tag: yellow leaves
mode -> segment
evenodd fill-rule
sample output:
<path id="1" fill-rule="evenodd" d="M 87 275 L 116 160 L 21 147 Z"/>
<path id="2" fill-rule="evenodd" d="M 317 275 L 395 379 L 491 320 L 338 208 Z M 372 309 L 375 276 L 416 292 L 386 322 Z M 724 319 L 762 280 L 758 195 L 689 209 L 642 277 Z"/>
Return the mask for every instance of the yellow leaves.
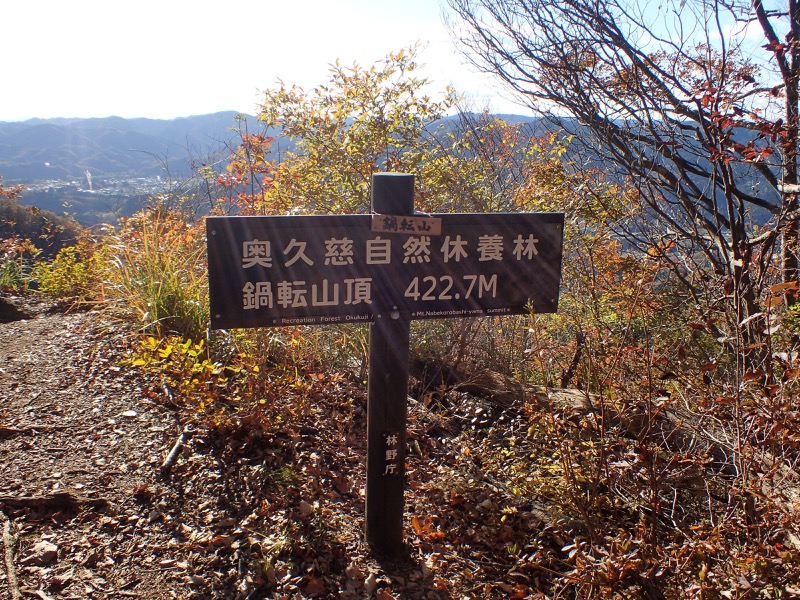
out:
<path id="1" fill-rule="evenodd" d="M 241 147 L 232 159 L 230 174 L 252 175 L 253 171 L 269 175 L 269 181 L 251 191 L 240 179 L 232 183 L 243 188 L 240 195 L 227 194 L 229 201 L 255 214 L 280 214 L 296 208 L 300 212 L 364 212 L 369 206 L 369 178 L 377 169 L 416 172 L 415 150 L 425 146 L 424 127 L 447 112 L 453 99 L 448 93 L 441 102 L 431 102 L 421 91 L 426 82 L 415 77 L 417 47 L 411 47 L 388 55 L 384 60 L 368 68 L 355 64 L 346 67 L 338 61 L 331 65 L 329 81 L 307 92 L 295 86 L 288 88 L 284 85 L 266 92 L 259 118 L 265 127 L 278 126 L 294 145 L 294 149 L 278 156 L 267 156 L 268 137 L 244 133 Z"/>
<path id="2" fill-rule="evenodd" d="M 573 134 L 562 136 L 559 137 L 556 133 L 549 136 L 549 146 L 550 144 L 549 156 L 561 159 L 566 153 L 569 145 L 575 137 Z"/>
<path id="3" fill-rule="evenodd" d="M 173 395 L 198 407 L 201 412 L 214 405 L 213 401 L 221 389 L 225 389 L 235 382 L 242 383 L 249 375 L 248 370 L 241 364 L 225 366 L 205 356 L 205 342 L 202 340 L 196 343 L 189 339 L 183 340 L 173 337 L 159 339 L 153 336 L 146 336 L 139 341 L 139 345 L 132 356 L 120 364 L 142 369 L 149 373 L 160 376 L 164 389 L 169 389 L 170 402 Z M 150 392 L 149 397 L 156 397 L 162 394 Z"/>
<path id="4" fill-rule="evenodd" d="M 508 506 L 501 509 L 501 516 L 500 520 L 503 524 L 509 517 L 518 513 L 518 508 L 515 506 Z"/>

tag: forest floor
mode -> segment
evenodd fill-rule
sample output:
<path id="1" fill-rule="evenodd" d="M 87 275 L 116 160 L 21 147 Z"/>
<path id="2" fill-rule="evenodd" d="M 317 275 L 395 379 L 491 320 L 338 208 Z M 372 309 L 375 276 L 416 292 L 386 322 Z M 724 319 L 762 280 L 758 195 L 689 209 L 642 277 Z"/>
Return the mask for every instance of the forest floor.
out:
<path id="1" fill-rule="evenodd" d="M 210 428 L 198 425 L 196 410 L 176 404 L 156 378 L 120 364 L 131 350 L 131 334 L 107 321 L 101 312 L 62 310 L 48 302 L 30 298 L 3 298 L 0 323 L 0 600 L 106 598 L 402 598 L 525 597 L 539 586 L 536 578 L 549 569 L 519 555 L 530 532 L 541 528 L 540 516 L 529 504 L 508 509 L 511 499 L 482 474 L 454 434 L 450 435 L 420 406 L 410 406 L 409 435 L 413 451 L 407 459 L 406 521 L 407 555 L 396 561 L 378 561 L 363 540 L 366 431 L 366 400 L 364 386 L 328 374 L 304 416 L 283 427 L 240 421 L 235 426 Z M 162 466 L 184 431 L 188 434 L 171 470 Z M 569 540 L 553 539 L 553 548 Z"/>

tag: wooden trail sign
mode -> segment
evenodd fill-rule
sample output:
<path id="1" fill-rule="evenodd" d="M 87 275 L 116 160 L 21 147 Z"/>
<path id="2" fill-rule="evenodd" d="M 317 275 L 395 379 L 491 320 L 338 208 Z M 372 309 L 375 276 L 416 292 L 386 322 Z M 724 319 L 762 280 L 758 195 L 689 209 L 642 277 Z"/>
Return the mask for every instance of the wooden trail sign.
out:
<path id="1" fill-rule="evenodd" d="M 499 314 L 550 313 L 557 309 L 561 263 L 562 214 L 445 214 L 432 216 L 440 222 L 440 235 L 374 232 L 371 228 L 372 215 L 257 217 L 208 217 L 207 222 L 212 328 L 261 327 L 367 321 L 373 322 L 398 310 L 403 318 L 422 319 Z M 384 218 L 398 220 L 398 214 Z"/>
<path id="2" fill-rule="evenodd" d="M 414 175 L 377 172 L 372 179 L 372 215 L 330 215 L 259 217 L 208 217 L 207 226 L 211 328 L 267 327 L 357 322 L 370 322 L 366 515 L 366 541 L 380 554 L 397 554 L 403 547 L 402 534 L 406 416 L 410 320 L 419 319 L 553 312 L 557 310 L 560 281 L 564 216 L 560 213 L 414 214 Z"/>

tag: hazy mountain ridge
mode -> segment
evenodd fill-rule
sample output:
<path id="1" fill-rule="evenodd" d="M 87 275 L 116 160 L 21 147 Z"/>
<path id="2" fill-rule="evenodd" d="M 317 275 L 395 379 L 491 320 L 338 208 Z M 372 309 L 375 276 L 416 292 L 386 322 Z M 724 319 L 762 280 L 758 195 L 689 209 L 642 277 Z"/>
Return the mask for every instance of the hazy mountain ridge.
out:
<path id="1" fill-rule="evenodd" d="M 0 122 L 0 172 L 6 184 L 21 183 L 28 185 L 37 182 L 77 179 L 84 182 L 87 169 L 94 178 L 129 178 L 163 176 L 165 161 L 172 175 L 190 175 L 189 160 L 203 158 L 226 143 L 236 143 L 236 135 L 232 130 L 237 125 L 237 114 L 234 110 L 166 120 L 122 117 L 32 119 L 20 122 Z M 516 115 L 497 115 L 510 123 L 535 123 L 540 119 Z M 245 115 L 248 131 L 258 131 L 260 127 L 254 116 Z M 274 131 L 279 147 L 284 151 L 294 146 Z M 441 119 L 445 127 L 454 126 L 458 116 Z"/>
<path id="2" fill-rule="evenodd" d="M 236 122 L 240 113 L 228 111 L 166 120 L 116 117 L 81 119 L 77 118 L 33 119 L 22 122 L 0 122 L 0 172 L 6 184 L 22 183 L 27 186 L 20 202 L 59 213 L 67 212 L 84 225 L 114 221 L 139 209 L 147 197 L 165 191 L 167 180 L 183 180 L 192 174 L 192 163 L 205 162 L 209 156 L 225 154 L 238 144 L 238 134 L 231 130 L 237 126 L 258 132 L 261 128 L 254 116 L 244 115 L 246 122 Z M 626 173 L 613 165 L 604 163 L 593 148 L 590 136 L 576 120 L 566 118 L 558 123 L 531 116 L 502 114 L 498 116 L 508 123 L 526 125 L 522 139 L 544 135 L 560 129 L 588 142 L 571 144 L 564 158 L 581 168 L 600 167 L 611 180 L 625 181 Z M 749 164 L 734 165 L 738 178 L 752 182 L 752 193 L 764 198 L 775 199 L 775 190 L 767 189 Z M 431 125 L 429 133 L 435 137 L 444 135 L 458 127 L 459 116 L 449 116 Z M 276 132 L 271 132 L 282 152 L 293 148 L 293 143 Z M 771 217 L 766 210 L 753 208 L 757 222 L 766 222 Z M 745 141 L 753 136 L 752 132 L 742 131 Z M 693 149 L 697 156 L 702 156 L 702 149 Z"/>
<path id="3" fill-rule="evenodd" d="M 0 122 L 0 171 L 6 183 L 30 183 L 38 181 L 84 178 L 87 170 L 95 177 L 151 177 L 163 175 L 165 160 L 174 174 L 189 174 L 189 160 L 223 144 L 235 135 L 230 131 L 236 124 L 237 112 L 230 111 L 168 120 L 144 119 L 126 119 L 118 117 L 83 119 L 33 119 L 21 122 Z M 254 122 L 254 117 L 248 116 L 248 122 Z"/>

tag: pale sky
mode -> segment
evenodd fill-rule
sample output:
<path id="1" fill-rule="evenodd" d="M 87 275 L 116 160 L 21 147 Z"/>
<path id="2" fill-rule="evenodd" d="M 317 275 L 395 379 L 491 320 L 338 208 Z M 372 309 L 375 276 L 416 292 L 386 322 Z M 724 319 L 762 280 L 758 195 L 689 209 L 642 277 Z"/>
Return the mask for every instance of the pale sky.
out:
<path id="1" fill-rule="evenodd" d="M 231 110 L 254 114 L 263 90 L 275 87 L 278 80 L 308 88 L 328 82 L 329 65 L 338 59 L 346 66 L 356 62 L 367 67 L 388 54 L 418 42 L 423 45 L 418 61 L 425 64 L 422 74 L 432 81 L 429 93 L 441 92 L 448 83 L 471 99 L 477 109 L 486 106 L 498 113 L 530 114 L 527 109 L 502 97 L 502 88 L 485 75 L 479 75 L 459 56 L 444 24 L 439 0 L 235 0 L 231 2 L 198 0 L 3 0 L 0 10 L 3 25 L 0 40 L 0 121 L 61 117 L 126 117 L 171 118 Z"/>

